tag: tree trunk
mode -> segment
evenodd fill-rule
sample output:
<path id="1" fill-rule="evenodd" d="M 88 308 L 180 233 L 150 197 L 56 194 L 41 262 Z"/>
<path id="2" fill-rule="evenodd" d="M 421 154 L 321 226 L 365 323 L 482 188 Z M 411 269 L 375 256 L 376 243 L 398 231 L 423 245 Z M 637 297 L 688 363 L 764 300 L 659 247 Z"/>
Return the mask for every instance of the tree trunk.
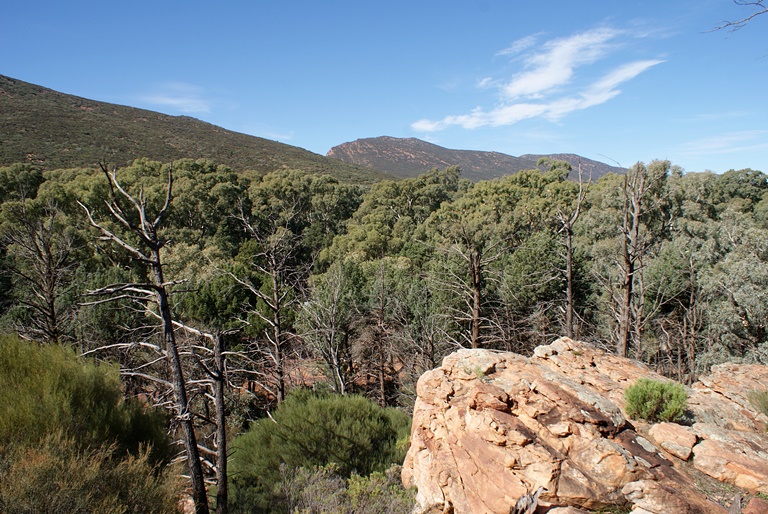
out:
<path id="1" fill-rule="evenodd" d="M 156 298 L 162 321 L 163 341 L 166 347 L 167 357 L 172 373 L 172 382 L 174 386 L 174 397 L 179 422 L 182 428 L 192 486 L 192 495 L 195 506 L 195 514 L 208 514 L 209 510 L 203 472 L 192 417 L 190 412 L 186 390 L 186 384 L 176 343 L 171 312 L 165 287 L 160 259 L 159 250 L 153 250 L 153 276 L 156 289 Z"/>
<path id="2" fill-rule="evenodd" d="M 631 330 L 631 318 L 633 295 L 633 285 L 634 263 L 625 250 L 624 258 L 625 274 L 622 287 L 624 293 L 620 307 L 619 332 L 617 346 L 617 354 L 622 357 L 627 357 L 630 340 Z"/>
<path id="3" fill-rule="evenodd" d="M 286 395 L 286 388 L 285 369 L 281 313 L 282 303 L 280 297 L 280 283 L 277 277 L 277 267 L 273 265 L 272 278 L 272 305 L 268 305 L 272 311 L 273 321 L 273 340 L 274 353 L 273 358 L 276 366 L 277 390 L 277 402 L 282 403 Z"/>
<path id="4" fill-rule="evenodd" d="M 482 291 L 481 292 L 482 280 L 482 271 L 480 261 L 480 257 L 474 251 L 470 253 L 470 269 L 472 292 L 472 306 L 471 329 L 471 348 L 479 348 L 480 344 L 480 323 Z"/>
<path id="5" fill-rule="evenodd" d="M 226 383 L 226 358 L 224 354 L 225 349 L 222 335 L 218 333 L 214 341 L 214 354 L 216 373 L 214 380 L 214 396 L 216 427 L 216 438 L 217 442 L 216 453 L 216 477 L 217 483 L 216 506 L 216 514 L 227 514 L 228 510 L 227 453 L 227 443 L 226 416 L 224 398 Z"/>
<path id="6" fill-rule="evenodd" d="M 572 239 L 573 233 L 571 226 L 569 224 L 566 228 L 566 236 L 565 240 L 566 252 L 566 310 L 565 314 L 566 334 L 570 339 L 574 338 L 574 324 L 573 320 L 574 306 L 573 275 L 573 243 Z"/>

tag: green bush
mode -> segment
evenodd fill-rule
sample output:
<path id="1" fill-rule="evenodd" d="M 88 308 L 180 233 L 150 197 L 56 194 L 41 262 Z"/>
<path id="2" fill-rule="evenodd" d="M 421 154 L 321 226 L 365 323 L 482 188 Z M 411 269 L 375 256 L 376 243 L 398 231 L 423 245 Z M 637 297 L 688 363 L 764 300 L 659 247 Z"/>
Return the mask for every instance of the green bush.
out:
<path id="1" fill-rule="evenodd" d="M 401 466 L 393 466 L 385 472 L 375 472 L 366 477 L 352 475 L 348 480 L 348 488 L 347 492 L 351 505 L 350 514 L 361 512 L 375 514 L 389 514 L 400 513 L 405 514 L 412 512 L 415 501 L 412 492 L 405 489 L 402 484 L 401 475 Z"/>
<path id="2" fill-rule="evenodd" d="M 8 335 L 0 335 L 0 478 L 0 511 L 4 514 L 48 512 L 66 514 L 95 512 L 111 514 L 176 512 L 180 487 L 164 468 L 171 451 L 164 414 L 146 408 L 137 402 L 124 400 L 117 369 L 109 365 L 96 363 L 77 356 L 73 350 L 57 345 L 40 345 Z"/>
<path id="3" fill-rule="evenodd" d="M 100 364 L 78 357 L 73 350 L 57 345 L 43 346 L 8 335 L 0 335 L 0 441 L 0 453 L 6 448 L 30 445 L 50 434 L 59 431 L 77 438 L 78 443 L 84 446 L 110 445 L 117 443 L 117 450 L 138 454 L 140 444 L 151 446 L 154 460 L 164 459 L 170 455 L 170 443 L 165 430 L 165 417 L 161 412 L 147 409 L 135 401 L 124 401 L 118 370 L 113 366 Z"/>
<path id="4" fill-rule="evenodd" d="M 754 408 L 759 412 L 763 413 L 764 415 L 768 416 L 768 390 L 755 390 L 748 393 L 748 399 Z"/>
<path id="5" fill-rule="evenodd" d="M 152 464 L 146 451 L 124 458 L 115 458 L 115 448 L 106 446 L 93 449 L 84 449 L 72 439 L 58 433 L 46 436 L 36 447 L 20 447 L 7 454 L 3 463 L 2 481 L 0 482 L 1 513 L 12 514 L 50 513 L 65 514 L 96 513 L 113 514 L 144 513 L 169 514 L 178 512 L 179 486 L 171 475 Z"/>
<path id="6" fill-rule="evenodd" d="M 354 473 L 366 477 L 376 471 L 382 472 L 394 464 L 402 463 L 407 448 L 406 442 L 410 429 L 410 418 L 404 413 L 391 409 L 383 409 L 363 397 L 352 395 L 342 396 L 326 394 L 316 394 L 303 390 L 290 394 L 271 417 L 262 419 L 255 423 L 250 430 L 233 441 L 233 453 L 229 466 L 232 488 L 233 512 L 290 512 L 276 508 L 280 500 L 279 484 L 286 470 L 322 468 L 329 465 L 334 465 L 334 474 L 345 479 Z"/>
<path id="7" fill-rule="evenodd" d="M 283 469 L 279 489 L 282 505 L 280 509 L 276 509 L 273 503 L 272 509 L 297 514 L 333 513 L 338 514 L 407 514 L 411 512 L 415 503 L 414 494 L 403 487 L 400 477 L 401 467 L 396 464 L 385 472 L 375 472 L 366 477 L 353 474 L 347 479 L 340 476 L 335 466 L 331 465 L 312 469 L 302 468 L 291 470 Z"/>
<path id="8" fill-rule="evenodd" d="M 626 412 L 630 418 L 652 421 L 676 421 L 683 418 L 687 405 L 687 393 L 682 385 L 669 382 L 664 382 L 641 378 L 625 390 Z"/>

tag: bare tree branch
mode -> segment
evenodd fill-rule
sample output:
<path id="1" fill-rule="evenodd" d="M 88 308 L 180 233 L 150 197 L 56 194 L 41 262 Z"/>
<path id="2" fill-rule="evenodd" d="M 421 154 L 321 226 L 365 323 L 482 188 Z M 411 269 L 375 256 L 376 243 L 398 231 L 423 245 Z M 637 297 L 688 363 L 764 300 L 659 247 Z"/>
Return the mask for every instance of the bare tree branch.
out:
<path id="1" fill-rule="evenodd" d="M 755 18 L 760 15 L 768 13 L 768 6 L 764 5 L 764 0 L 734 0 L 734 3 L 740 6 L 750 7 L 756 9 L 753 13 L 740 19 L 722 22 L 722 23 L 710 31 L 711 32 L 726 29 L 732 32 L 740 29 L 744 27 Z"/>

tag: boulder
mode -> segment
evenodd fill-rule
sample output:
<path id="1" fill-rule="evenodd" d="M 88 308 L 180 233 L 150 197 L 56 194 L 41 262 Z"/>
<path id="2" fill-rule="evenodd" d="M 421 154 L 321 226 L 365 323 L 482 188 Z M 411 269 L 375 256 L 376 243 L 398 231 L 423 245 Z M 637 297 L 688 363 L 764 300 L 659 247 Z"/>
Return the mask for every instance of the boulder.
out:
<path id="1" fill-rule="evenodd" d="M 624 390 L 639 378 L 665 380 L 642 364 L 563 337 L 549 345 L 538 347 L 530 359 L 517 354 L 484 350 L 460 350 L 446 357 L 440 367 L 424 374 L 418 382 L 411 440 L 402 475 L 406 487 L 416 486 L 419 512 L 492 513 L 508 514 L 519 498 L 543 487 L 539 502 L 554 508 L 594 509 L 631 504 L 634 512 L 660 514 L 727 513 L 724 507 L 708 500 L 689 473 L 690 464 L 683 462 L 693 457 L 693 465 L 706 474 L 752 492 L 763 491 L 768 442 L 764 431 L 765 421 L 749 404 L 744 394 L 744 384 L 768 371 L 767 367 L 715 367 L 714 372 L 733 375 L 727 380 L 714 379 L 718 387 L 710 388 L 703 380 L 690 390 L 693 417 L 703 420 L 690 428 L 666 422 L 651 426 L 625 418 Z M 724 408 L 716 422 L 718 403 Z"/>
<path id="2" fill-rule="evenodd" d="M 658 446 L 672 455 L 684 461 L 688 460 L 697 441 L 696 435 L 690 432 L 687 428 L 675 423 L 657 423 L 650 428 L 649 433 L 650 436 Z"/>
<path id="3" fill-rule="evenodd" d="M 741 514 L 764 514 L 768 513 L 768 500 L 763 499 L 758 497 L 753 497 L 742 510 Z"/>

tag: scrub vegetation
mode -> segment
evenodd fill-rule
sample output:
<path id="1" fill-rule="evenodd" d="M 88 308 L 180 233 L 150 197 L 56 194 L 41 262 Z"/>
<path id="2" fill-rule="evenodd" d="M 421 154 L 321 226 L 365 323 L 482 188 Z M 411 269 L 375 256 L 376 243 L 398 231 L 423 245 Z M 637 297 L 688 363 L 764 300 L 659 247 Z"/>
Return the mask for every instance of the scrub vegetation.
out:
<path id="1" fill-rule="evenodd" d="M 1 403 L 3 466 L 22 478 L 2 481 L 3 500 L 34 489 L 32 463 L 80 481 L 79 490 L 89 489 L 89 468 L 128 477 L 140 467 L 164 490 L 181 473 L 200 513 L 241 509 L 323 511 L 316 498 L 338 502 L 339 513 L 360 501 L 399 506 L 412 492 L 402 490 L 391 467 L 401 462 L 417 378 L 458 347 L 490 348 L 525 353 L 564 334 L 643 362 L 672 381 L 689 385 L 715 362 L 768 362 L 768 176 L 754 169 L 732 170 L 724 174 L 684 173 L 665 160 L 636 164 L 624 174 L 608 174 L 593 182 L 574 180 L 579 174 L 563 161 L 543 160 L 534 168 L 497 179 L 470 183 L 456 167 L 428 170 L 416 179 L 356 181 L 284 167 L 272 172 L 235 170 L 210 160 L 179 159 L 166 163 L 141 158 L 127 165 L 53 169 L 22 163 L 0 168 L 0 324 L 4 337 L 0 396 L 12 385 L 18 389 Z M 675 420 L 677 397 L 645 385 L 639 415 Z M 112 479 L 116 492 L 99 494 L 100 506 L 122 501 L 121 478 Z"/>

